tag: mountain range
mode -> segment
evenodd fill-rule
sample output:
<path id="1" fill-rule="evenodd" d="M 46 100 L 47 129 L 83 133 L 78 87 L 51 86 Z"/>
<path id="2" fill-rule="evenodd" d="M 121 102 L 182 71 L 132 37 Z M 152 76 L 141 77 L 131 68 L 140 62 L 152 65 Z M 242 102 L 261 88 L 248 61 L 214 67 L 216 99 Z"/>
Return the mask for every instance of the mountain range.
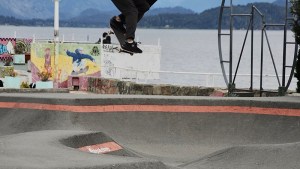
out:
<path id="1" fill-rule="evenodd" d="M 35 18 L 40 19 L 46 19 L 53 18 L 53 0 L 0 0 L 0 15 L 5 16 L 11 16 L 16 18 L 25 19 L 31 19 Z M 111 0 L 61 0 L 60 5 L 60 14 L 62 19 L 70 19 L 78 17 L 84 12 L 90 11 L 95 13 L 96 12 L 107 15 L 111 15 L 117 13 L 117 11 Z M 162 13 L 190 13 L 194 12 L 199 13 L 204 11 L 204 10 L 219 6 L 221 2 L 218 0 L 208 0 L 211 2 L 207 3 L 207 0 L 158 0 L 149 14 L 150 15 L 154 15 Z M 235 5 L 241 4 L 243 5 L 257 1 L 260 2 L 272 2 L 275 0 L 241 0 L 239 1 L 234 1 Z M 275 4 L 281 4 L 286 0 L 276 0 Z"/>
<path id="2" fill-rule="evenodd" d="M 149 28 L 164 28 L 187 29 L 218 29 L 218 16 L 215 15 L 219 13 L 220 8 L 216 7 L 205 11 L 201 13 L 187 14 L 164 14 L 149 16 L 145 17 L 139 24 L 140 27 Z M 253 3 L 265 16 L 265 20 L 267 24 L 283 24 L 285 21 L 285 7 L 274 4 L 268 3 Z M 247 29 L 249 24 L 250 18 L 238 17 L 234 17 L 234 29 Z M 252 3 L 246 5 L 240 5 L 234 6 L 234 13 L 239 14 L 246 14 L 251 12 Z M 226 11 L 223 16 L 223 22 L 222 29 L 230 29 L 230 12 Z M 254 29 L 260 29 L 263 25 L 260 17 L 256 14 L 254 17 Z M 281 29 L 281 27 L 268 27 L 268 29 Z"/>
<path id="3" fill-rule="evenodd" d="M 182 7 L 169 7 L 165 8 L 155 8 L 149 12 L 151 14 L 146 15 L 140 23 L 139 22 L 139 27 L 150 28 L 171 28 L 180 29 L 184 28 L 191 29 L 216 29 L 218 24 L 218 15 L 220 8 L 218 7 L 212 8 L 199 13 L 193 11 Z M 101 11 L 96 8 L 88 8 L 76 16 L 68 19 L 61 19 L 59 24 L 63 27 L 108 27 L 108 20 L 118 11 Z M 234 5 L 234 13 L 249 13 L 253 4 L 264 14 L 267 23 L 284 23 L 285 7 L 281 5 L 283 0 L 279 0 L 273 3 L 252 3 L 244 5 Z M 0 25 L 13 25 L 36 26 L 53 26 L 53 19 L 20 19 L 12 17 L 6 17 L 0 16 Z M 248 24 L 249 24 L 249 20 L 241 17 L 236 17 L 234 20 L 234 27 L 237 29 L 246 29 Z M 223 28 L 229 28 L 229 13 L 228 11 L 224 13 L 224 17 Z M 255 29 L 260 29 L 262 25 L 261 24 L 261 19 L 257 18 L 255 20 Z M 272 29 L 278 29 L 277 27 L 271 28 Z M 258 17 L 257 15 L 254 17 Z"/>
<path id="4" fill-rule="evenodd" d="M 286 1 L 284 0 L 277 0 L 272 3 L 280 6 L 285 6 Z"/>

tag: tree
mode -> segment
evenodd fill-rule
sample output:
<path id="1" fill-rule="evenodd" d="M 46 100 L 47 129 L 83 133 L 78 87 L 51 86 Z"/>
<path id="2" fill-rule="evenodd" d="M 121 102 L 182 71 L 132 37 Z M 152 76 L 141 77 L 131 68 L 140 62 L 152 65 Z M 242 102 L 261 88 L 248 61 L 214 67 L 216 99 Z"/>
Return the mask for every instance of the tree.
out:
<path id="1" fill-rule="evenodd" d="M 290 11 L 293 16 L 294 16 L 294 20 L 292 26 L 292 31 L 294 32 L 296 41 L 299 47 L 300 43 L 300 0 L 291 0 L 291 9 Z M 297 93 L 300 93 L 300 51 L 299 49 L 296 65 L 295 72 L 295 76 L 297 79 L 298 80 L 297 85 Z"/>

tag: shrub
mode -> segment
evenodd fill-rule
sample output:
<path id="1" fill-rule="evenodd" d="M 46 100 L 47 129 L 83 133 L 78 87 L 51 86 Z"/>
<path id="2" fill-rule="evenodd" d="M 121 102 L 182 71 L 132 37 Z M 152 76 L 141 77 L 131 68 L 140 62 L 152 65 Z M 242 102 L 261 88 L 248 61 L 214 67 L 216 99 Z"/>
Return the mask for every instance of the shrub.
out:
<path id="1" fill-rule="evenodd" d="M 300 0 L 291 0 L 291 6 L 290 11 L 293 16 L 294 16 L 294 20 L 292 24 L 292 31 L 293 31 L 295 36 L 296 42 L 298 45 L 299 47 L 300 41 Z M 300 93 L 300 51 L 299 49 L 296 65 L 295 72 L 295 76 L 297 79 L 298 80 L 297 85 L 297 92 Z"/>

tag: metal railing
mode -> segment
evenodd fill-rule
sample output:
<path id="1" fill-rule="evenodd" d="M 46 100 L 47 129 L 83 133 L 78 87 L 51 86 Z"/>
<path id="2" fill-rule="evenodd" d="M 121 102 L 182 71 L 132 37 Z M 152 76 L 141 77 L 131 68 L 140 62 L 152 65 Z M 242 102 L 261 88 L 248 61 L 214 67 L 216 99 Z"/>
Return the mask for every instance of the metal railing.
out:
<path id="1" fill-rule="evenodd" d="M 138 83 L 151 84 L 164 84 L 164 79 L 160 77 L 162 77 L 162 75 L 188 75 L 189 77 L 194 76 L 201 77 L 206 81 L 201 81 L 200 78 L 195 78 L 199 80 L 199 81 L 193 84 L 193 83 L 186 84 L 181 82 L 182 83 L 176 83 L 172 82 L 171 84 L 176 85 L 190 85 L 194 86 L 213 87 L 220 87 L 222 88 L 227 86 L 221 85 L 219 84 L 221 83 L 216 84 L 216 81 L 222 81 L 223 74 L 221 73 L 203 73 L 195 72 L 173 71 L 161 71 L 145 70 L 141 70 L 129 68 L 117 67 L 112 67 L 114 66 L 111 67 L 104 67 L 110 69 L 114 72 L 112 76 L 111 76 L 107 78 L 113 78 L 125 81 L 129 81 Z M 247 78 L 251 76 L 254 78 L 258 79 L 262 76 L 260 74 L 236 74 L 236 76 L 240 77 Z M 274 78 L 279 76 L 281 79 L 282 77 L 283 76 L 274 74 L 272 75 L 264 74 L 266 75 L 263 75 L 264 78 Z M 119 77 L 121 76 L 113 76 L 118 74 L 117 71 L 123 72 L 123 76 L 125 74 L 128 76 Z M 154 79 L 152 78 L 154 74 L 159 75 L 160 78 Z M 139 78 L 141 73 L 144 75 L 143 78 Z M 273 89 L 275 88 L 269 88 L 271 89 L 269 90 Z"/>
<path id="2" fill-rule="evenodd" d="M 288 0 L 286 0 L 285 13 L 285 20 L 283 24 L 271 24 L 267 23 L 264 14 L 254 5 L 251 6 L 251 14 L 235 14 L 233 9 L 234 7 L 233 0 L 229 0 L 231 5 L 225 6 L 226 0 L 222 0 L 220 11 L 219 19 L 218 34 L 218 40 L 219 54 L 221 66 L 222 71 L 224 79 L 230 93 L 234 92 L 236 88 L 236 81 L 245 47 L 247 39 L 248 39 L 249 31 L 251 31 L 251 46 L 250 81 L 250 85 L 249 90 L 253 91 L 254 75 L 254 24 L 255 17 L 256 15 L 260 16 L 261 22 L 261 42 L 260 71 L 260 96 L 264 92 L 263 88 L 264 68 L 264 55 L 265 41 L 266 41 L 274 69 L 275 77 L 278 83 L 278 91 L 280 95 L 284 95 L 288 89 L 291 83 L 293 77 L 297 54 L 298 49 L 298 45 L 294 42 L 287 42 L 287 37 L 288 21 L 292 19 L 288 17 Z M 249 21 L 246 33 L 238 60 L 236 68 L 233 74 L 233 48 L 234 44 L 233 39 L 234 24 L 233 23 L 235 17 L 248 17 Z M 269 37 L 266 29 L 270 27 L 282 27 L 284 32 L 283 49 L 283 56 L 282 75 L 279 75 L 277 65 L 275 62 L 274 57 L 270 43 Z M 230 9 L 230 33 L 227 34 L 222 32 L 222 27 L 224 11 L 226 9 Z M 230 46 L 229 53 L 229 59 L 227 60 L 224 59 L 222 47 L 222 36 L 229 36 L 230 38 L 229 42 Z M 293 62 L 291 66 L 287 66 L 287 45 L 291 45 L 289 44 L 295 45 L 294 56 Z M 225 64 L 229 64 L 229 73 L 226 73 Z M 287 68 L 291 68 L 291 71 L 290 75 L 286 76 Z"/>

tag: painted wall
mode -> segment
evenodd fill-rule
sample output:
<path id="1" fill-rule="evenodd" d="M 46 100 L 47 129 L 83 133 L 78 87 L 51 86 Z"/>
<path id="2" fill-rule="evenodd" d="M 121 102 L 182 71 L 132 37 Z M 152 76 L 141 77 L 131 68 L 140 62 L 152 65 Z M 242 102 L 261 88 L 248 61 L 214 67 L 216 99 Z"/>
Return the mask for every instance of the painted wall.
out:
<path id="1" fill-rule="evenodd" d="M 117 49 L 119 45 L 110 44 L 112 45 L 103 45 L 103 54 L 101 62 L 102 68 L 102 77 L 106 78 L 123 79 L 149 79 L 147 80 L 159 79 L 159 73 L 153 73 L 149 74 L 149 72 L 155 72 L 160 71 L 160 64 L 161 48 L 158 46 L 152 46 L 142 45 L 140 46 L 143 51 L 143 54 L 136 54 L 132 56 L 128 54 L 124 53 L 120 53 Z M 141 70 L 139 71 L 133 71 L 135 70 Z"/>
<path id="2" fill-rule="evenodd" d="M 54 64 L 54 44 L 44 43 L 32 43 L 31 48 L 31 66 L 32 78 L 32 82 L 36 83 L 34 82 L 40 81 L 40 77 L 39 79 L 38 74 L 40 72 L 48 71 L 46 72 L 55 73 L 53 72 Z M 48 80 L 52 80 L 54 79 L 50 79 Z"/>
<path id="3" fill-rule="evenodd" d="M 44 43 L 33 43 L 31 47 L 32 77 L 33 82 L 39 81 L 38 72 L 48 72 L 52 73 L 52 80 L 54 80 L 55 87 L 62 88 L 68 87 L 68 78 L 70 75 L 75 76 L 100 76 L 101 68 L 100 70 L 101 52 L 100 45 L 89 44 L 85 44 L 69 43 L 59 45 L 59 53 L 57 57 L 55 57 L 55 49 L 54 44 Z"/>
<path id="4" fill-rule="evenodd" d="M 26 53 L 30 53 L 31 49 L 31 44 L 33 41 L 32 39 L 24 38 L 0 38 L 0 57 L 3 56 L 11 55 L 15 54 L 16 43 L 22 45 L 24 50 L 24 54 Z"/>
<path id="5" fill-rule="evenodd" d="M 27 54 L 31 52 L 31 44 L 33 41 L 33 39 L 25 38 L 19 38 L 21 39 L 17 38 L 16 41 L 16 45 L 19 45 L 17 44 L 24 46 L 24 50 L 25 48 L 24 53 L 25 54 Z"/>
<path id="6" fill-rule="evenodd" d="M 16 43 L 16 39 L 14 38 L 0 38 L 0 59 L 2 59 L 11 55 L 15 53 L 15 48 L 14 50 Z"/>
<path id="7" fill-rule="evenodd" d="M 127 79 L 159 79 L 159 73 L 148 73 L 151 72 L 160 71 L 160 64 L 161 48 L 158 46 L 150 46 L 142 45 L 141 47 L 144 52 L 143 54 L 136 54 L 132 56 L 125 53 L 121 53 L 116 49 L 119 45 L 114 45 L 88 44 L 69 43 L 59 44 L 59 54 L 55 59 L 55 49 L 54 44 L 46 43 L 34 43 L 31 45 L 32 79 L 33 82 L 40 81 L 38 74 L 40 72 L 50 72 L 54 76 L 49 80 L 54 80 L 55 87 L 62 88 L 70 87 L 71 82 L 69 76 L 75 77 L 73 76 L 98 77 L 109 78 L 122 80 Z M 86 84 L 82 84 L 83 87 L 86 88 Z"/>

